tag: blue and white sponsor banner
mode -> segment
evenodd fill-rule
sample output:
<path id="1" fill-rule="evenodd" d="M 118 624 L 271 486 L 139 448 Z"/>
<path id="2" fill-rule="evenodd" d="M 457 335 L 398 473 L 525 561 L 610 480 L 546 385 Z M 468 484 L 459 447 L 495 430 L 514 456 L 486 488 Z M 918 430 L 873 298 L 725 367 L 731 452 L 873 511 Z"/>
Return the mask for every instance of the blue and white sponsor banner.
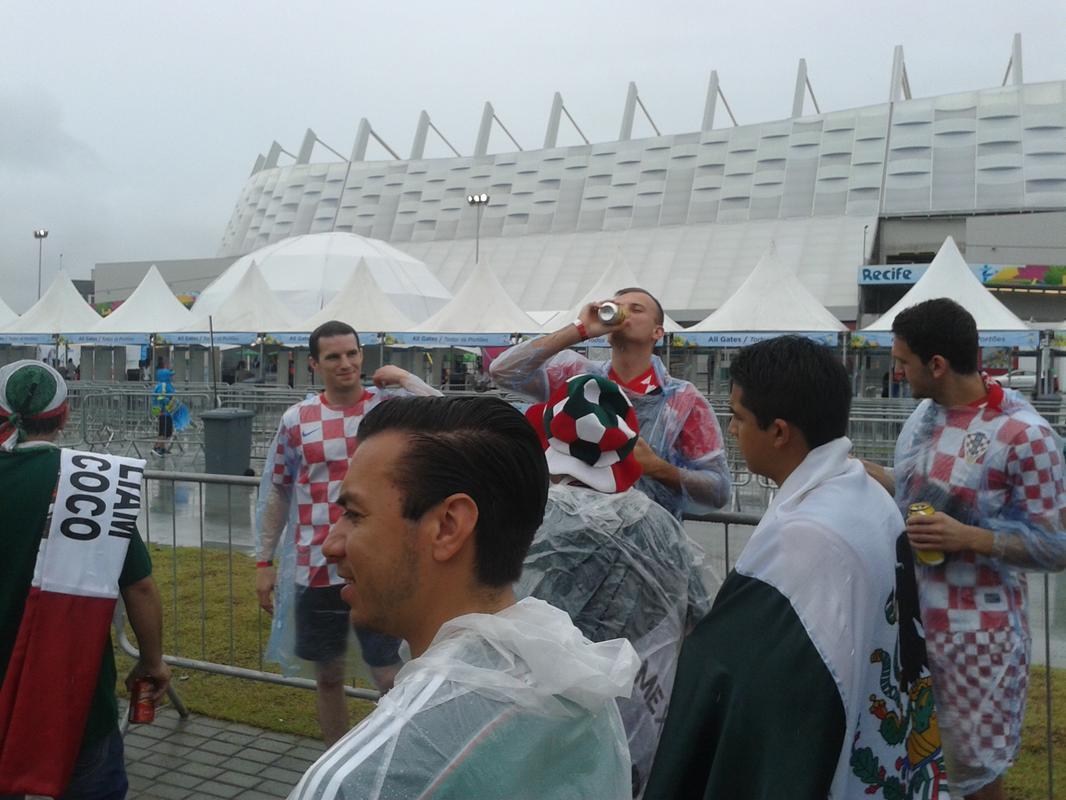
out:
<path id="1" fill-rule="evenodd" d="M 983 348 L 992 348 L 1001 347 L 1012 348 L 1016 347 L 1025 350 L 1035 350 L 1039 343 L 1039 331 L 979 331 L 979 346 Z M 851 334 L 850 343 L 852 348 L 875 347 L 891 347 L 894 335 L 889 331 L 858 331 Z"/>
<path id="2" fill-rule="evenodd" d="M 507 346 L 514 343 L 514 336 L 509 334 L 487 333 L 397 333 L 389 335 L 386 342 L 426 347 L 444 347 L 459 346 L 464 347 Z"/>
<path id="3" fill-rule="evenodd" d="M 212 342 L 212 335 L 208 332 L 182 332 L 178 333 L 161 334 L 162 344 L 179 345 L 193 345 L 210 346 Z M 213 343 L 217 345 L 246 345 L 254 343 L 259 334 L 252 332 L 215 332 L 213 336 Z"/>
<path id="4" fill-rule="evenodd" d="M 286 332 L 282 333 L 274 332 L 266 334 L 267 344 L 278 344 L 287 347 L 308 347 L 310 331 L 307 332 Z M 360 331 L 358 334 L 361 345 L 378 345 L 381 340 L 379 332 L 364 332 Z"/>
<path id="5" fill-rule="evenodd" d="M 968 264 L 969 268 L 982 284 L 992 287 L 1009 286 L 1062 289 L 1066 280 L 1066 265 L 1018 265 Z M 929 264 L 898 264 L 896 265 L 866 265 L 858 267 L 858 285 L 915 284 L 928 270 Z"/>
<path id="6" fill-rule="evenodd" d="M 56 336 L 42 333 L 0 333 L 0 344 L 21 345 L 44 345 L 53 344 Z"/>
<path id="7" fill-rule="evenodd" d="M 82 334 L 67 334 L 62 337 L 70 343 L 76 344 L 119 346 L 144 346 L 150 339 L 150 333 L 84 333 Z"/>
<path id="8" fill-rule="evenodd" d="M 839 341 L 840 334 L 836 332 L 771 332 L 767 331 L 749 332 L 693 332 L 684 331 L 673 334 L 671 344 L 676 347 L 689 346 L 731 348 L 738 348 L 791 333 L 828 346 L 835 346 Z"/>

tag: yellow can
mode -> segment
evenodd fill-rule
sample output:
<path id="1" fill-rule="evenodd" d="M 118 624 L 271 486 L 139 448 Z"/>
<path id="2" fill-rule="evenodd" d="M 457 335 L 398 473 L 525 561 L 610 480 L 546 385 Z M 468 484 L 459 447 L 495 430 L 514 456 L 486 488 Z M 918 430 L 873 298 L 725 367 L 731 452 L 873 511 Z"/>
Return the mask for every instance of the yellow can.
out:
<path id="1" fill-rule="evenodd" d="M 946 556 L 943 551 L 935 550 L 913 550 L 914 554 L 918 561 L 929 566 L 937 566 L 944 563 Z M 935 510 L 931 504 L 924 502 L 912 503 L 908 508 L 908 518 L 915 515 L 924 516 L 930 516 L 934 514 Z"/>

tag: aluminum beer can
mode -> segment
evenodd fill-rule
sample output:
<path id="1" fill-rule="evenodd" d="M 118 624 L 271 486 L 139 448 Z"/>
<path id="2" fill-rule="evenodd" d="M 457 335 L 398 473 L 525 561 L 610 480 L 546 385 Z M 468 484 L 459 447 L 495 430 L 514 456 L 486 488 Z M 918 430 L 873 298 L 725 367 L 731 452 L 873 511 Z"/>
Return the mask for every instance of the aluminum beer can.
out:
<path id="1" fill-rule="evenodd" d="M 154 689 L 154 682 L 146 678 L 140 678 L 135 680 L 131 694 L 129 710 L 129 723 L 134 724 L 150 723 L 154 721 L 155 713 L 155 707 L 151 696 Z"/>
<path id="2" fill-rule="evenodd" d="M 600 321 L 609 326 L 619 325 L 626 319 L 627 315 L 625 308 L 611 301 L 607 301 L 600 305 L 597 311 Z"/>
<path id="3" fill-rule="evenodd" d="M 933 550 L 913 550 L 914 554 L 918 561 L 929 566 L 937 566 L 944 563 L 946 556 L 943 551 Z M 930 516 L 935 513 L 935 509 L 929 503 L 923 502 L 909 504 L 907 517 L 917 516 Z"/>

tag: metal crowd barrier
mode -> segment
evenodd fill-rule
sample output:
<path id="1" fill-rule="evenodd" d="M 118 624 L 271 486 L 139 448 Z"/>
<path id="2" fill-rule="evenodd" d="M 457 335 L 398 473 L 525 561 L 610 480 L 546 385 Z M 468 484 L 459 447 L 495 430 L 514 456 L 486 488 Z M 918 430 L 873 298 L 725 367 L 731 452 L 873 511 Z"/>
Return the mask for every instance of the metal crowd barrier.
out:
<path id="1" fill-rule="evenodd" d="M 237 549 L 234 540 L 234 489 L 256 492 L 260 479 L 252 477 L 146 470 L 144 474 L 146 506 L 144 537 L 146 544 L 168 545 L 172 548 L 170 597 L 163 597 L 164 606 L 169 608 L 172 625 L 164 627 L 165 661 L 171 666 L 302 689 L 315 689 L 315 682 L 309 679 L 278 674 L 264 669 L 264 643 L 262 637 L 262 610 L 257 609 L 258 651 L 258 668 L 253 669 L 236 665 L 234 610 L 235 591 L 254 593 L 252 585 L 234 588 L 233 556 Z M 188 611 L 179 604 L 177 549 L 179 545 L 177 495 L 171 491 L 171 520 L 169 543 L 165 531 L 152 530 L 151 488 L 153 483 L 174 487 L 178 484 L 193 484 L 197 486 L 198 524 L 193 538 L 201 553 L 199 579 L 200 659 L 183 653 L 177 621 Z M 228 562 L 227 601 L 225 605 L 228 611 L 227 627 L 229 650 L 229 664 L 212 661 L 203 656 L 206 649 L 208 610 L 205 583 L 206 574 L 203 553 L 210 541 L 206 538 L 205 521 L 207 514 L 204 487 L 217 487 L 225 489 L 225 539 L 222 543 Z M 116 619 L 117 640 L 122 651 L 132 658 L 139 658 L 139 652 L 127 636 L 125 618 Z M 375 701 L 380 697 L 377 691 L 346 685 L 346 695 Z M 175 692 L 171 697 L 181 714 L 184 706 Z"/>

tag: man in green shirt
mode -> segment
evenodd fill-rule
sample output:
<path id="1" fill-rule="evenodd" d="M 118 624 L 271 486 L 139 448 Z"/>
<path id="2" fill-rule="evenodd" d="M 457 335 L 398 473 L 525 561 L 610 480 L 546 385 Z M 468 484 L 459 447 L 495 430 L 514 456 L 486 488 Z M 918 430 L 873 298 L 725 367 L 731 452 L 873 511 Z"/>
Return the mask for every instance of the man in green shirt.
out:
<path id="1" fill-rule="evenodd" d="M 0 502 L 0 519 L 5 520 L 0 538 L 0 687 L 6 676 L 30 591 L 42 536 L 48 523 L 59 476 L 61 450 L 54 444 L 67 419 L 66 386 L 58 372 L 40 362 L 24 361 L 0 370 Z M 117 723 L 116 668 L 110 639 L 104 646 L 103 656 L 71 782 L 62 797 L 83 800 L 122 800 L 127 789 L 122 742 Z M 118 583 L 141 654 L 126 680 L 127 686 L 140 677 L 154 681 L 153 699 L 161 699 L 169 683 L 170 669 L 162 660 L 162 608 L 158 590 L 151 576 L 151 562 L 143 541 L 134 527 Z M 49 742 L 39 742 L 42 758 L 47 758 Z"/>

